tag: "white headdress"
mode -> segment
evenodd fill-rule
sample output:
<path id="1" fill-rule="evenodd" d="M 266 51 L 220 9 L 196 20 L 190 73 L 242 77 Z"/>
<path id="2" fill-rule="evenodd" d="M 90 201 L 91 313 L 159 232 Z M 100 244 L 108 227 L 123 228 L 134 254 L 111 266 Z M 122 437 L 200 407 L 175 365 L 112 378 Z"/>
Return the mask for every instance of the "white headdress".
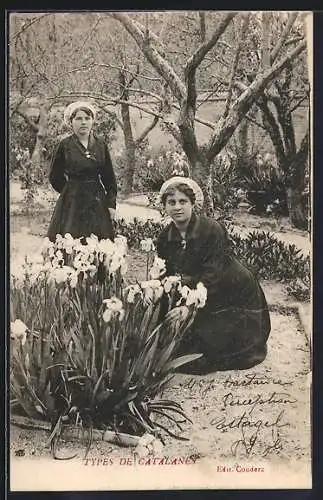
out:
<path id="1" fill-rule="evenodd" d="M 198 184 L 192 179 L 187 177 L 178 176 L 174 176 L 163 183 L 161 188 L 159 194 L 160 199 L 167 189 L 173 185 L 180 184 L 185 184 L 193 190 L 195 197 L 195 205 L 199 208 L 203 207 L 204 200 L 204 196 L 202 190 Z"/>
<path id="2" fill-rule="evenodd" d="M 70 119 L 75 110 L 77 110 L 81 108 L 86 108 L 90 110 L 93 115 L 94 119 L 95 118 L 96 112 L 95 106 L 90 102 L 86 101 L 77 101 L 68 105 L 64 113 L 64 120 L 67 125 L 70 125 Z"/>

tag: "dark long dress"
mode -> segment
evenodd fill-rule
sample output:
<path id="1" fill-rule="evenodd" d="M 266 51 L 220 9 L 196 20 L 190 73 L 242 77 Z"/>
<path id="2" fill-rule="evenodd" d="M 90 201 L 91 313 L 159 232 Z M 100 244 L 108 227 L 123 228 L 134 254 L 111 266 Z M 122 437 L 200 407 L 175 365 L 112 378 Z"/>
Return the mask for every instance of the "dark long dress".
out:
<path id="1" fill-rule="evenodd" d="M 63 139 L 59 144 L 53 158 L 49 179 L 52 186 L 60 195 L 57 201 L 47 235 L 53 242 L 58 234 L 64 235 L 69 232 L 74 238 L 90 236 L 92 232 L 100 239 L 105 238 L 114 239 L 114 231 L 113 222 L 110 216 L 109 208 L 116 208 L 117 185 L 109 152 L 105 142 L 91 135 L 87 151 L 75 134 Z"/>
<path id="2" fill-rule="evenodd" d="M 266 343 L 269 335 L 271 326 L 267 303 L 262 289 L 254 276 L 231 252 L 229 239 L 225 228 L 217 222 L 193 214 L 188 226 L 185 245 L 179 232 L 173 222 L 164 229 L 158 238 L 157 247 L 158 256 L 166 260 L 167 275 L 181 274 L 188 285 L 194 287 L 200 281 L 206 286 L 208 293 L 206 306 L 198 311 L 192 328 L 181 345 L 181 353 L 203 352 L 203 358 L 185 366 L 184 371 L 197 373 L 220 370 L 249 368 L 263 361 L 267 353 Z"/>

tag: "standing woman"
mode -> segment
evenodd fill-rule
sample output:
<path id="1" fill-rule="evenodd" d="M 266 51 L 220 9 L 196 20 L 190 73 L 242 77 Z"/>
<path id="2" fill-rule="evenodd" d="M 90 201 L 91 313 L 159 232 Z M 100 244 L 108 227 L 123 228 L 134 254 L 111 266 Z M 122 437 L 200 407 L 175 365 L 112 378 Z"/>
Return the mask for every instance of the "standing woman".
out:
<path id="1" fill-rule="evenodd" d="M 225 229 L 219 222 L 194 214 L 194 207 L 203 205 L 203 193 L 197 184 L 191 178 L 175 177 L 165 181 L 160 191 L 161 200 L 167 214 L 173 220 L 160 234 L 157 243 L 157 254 L 166 261 L 167 275 L 181 275 L 183 284 L 194 287 L 201 281 L 207 289 L 207 299 L 205 307 L 198 310 L 191 330 L 184 338 L 180 347 L 181 353 L 203 353 L 203 357 L 190 364 L 184 370 L 193 373 L 203 373 L 220 370 L 241 369 L 250 368 L 262 362 L 267 354 L 267 341 L 271 327 L 267 303 L 263 292 L 256 278 L 231 252 L 229 239 Z"/>
<path id="2" fill-rule="evenodd" d="M 72 129 L 72 134 L 61 140 L 53 157 L 49 179 L 52 186 L 60 195 L 56 204 L 49 227 L 47 235 L 53 242 L 58 234 L 64 235 L 69 232 L 74 238 L 85 237 L 95 234 L 99 239 L 114 239 L 114 232 L 113 221 L 115 216 L 117 188 L 115 176 L 109 152 L 107 146 L 103 140 L 96 138 L 93 134 L 92 129 L 95 117 L 95 109 L 92 104 L 87 102 L 77 101 L 67 107 L 64 114 L 64 120 Z"/>

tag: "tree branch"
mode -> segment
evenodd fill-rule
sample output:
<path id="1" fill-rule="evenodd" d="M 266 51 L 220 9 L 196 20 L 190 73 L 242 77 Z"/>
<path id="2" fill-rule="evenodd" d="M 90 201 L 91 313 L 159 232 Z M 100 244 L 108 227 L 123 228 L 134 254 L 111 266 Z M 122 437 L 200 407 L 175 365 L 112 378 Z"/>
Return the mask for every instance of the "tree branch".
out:
<path id="1" fill-rule="evenodd" d="M 94 68 L 95 67 L 110 68 L 119 70 L 123 69 L 121 68 L 123 67 L 107 63 L 93 63 L 89 65 L 84 65 L 56 75 L 56 79 L 60 78 L 69 74 L 80 71 L 86 71 Z M 151 81 L 160 81 L 160 78 L 156 77 L 151 77 L 144 75 L 140 74 L 138 75 L 137 76 L 135 72 L 125 68 L 124 67 L 123 71 L 139 78 L 145 79 Z"/>
<path id="2" fill-rule="evenodd" d="M 166 80 L 170 87 L 175 98 L 180 102 L 181 102 L 187 92 L 183 83 L 172 67 L 168 62 L 151 44 L 151 38 L 145 36 L 136 23 L 131 19 L 129 15 L 119 12 L 109 14 L 109 15 L 119 21 L 133 38 L 148 60 L 160 75 Z"/>
<path id="3" fill-rule="evenodd" d="M 232 65 L 229 84 L 228 89 L 227 97 L 224 111 L 223 116 L 225 119 L 228 114 L 230 106 L 234 84 L 234 80 L 238 65 L 241 51 L 244 41 L 246 33 L 249 23 L 250 13 L 244 16 L 242 27 L 241 30 L 241 34 L 239 34 L 239 41 L 234 57 Z"/>
<path id="4" fill-rule="evenodd" d="M 284 166 L 286 155 L 286 149 L 284 141 L 284 137 L 280 131 L 279 124 L 276 119 L 274 113 L 270 109 L 268 105 L 268 101 L 264 95 L 262 98 L 258 100 L 258 105 L 263 115 L 263 119 L 265 127 L 271 139 L 273 145 L 275 149 L 278 161 L 280 166 L 284 168 Z"/>
<path id="5" fill-rule="evenodd" d="M 111 96 L 106 96 L 92 92 L 71 92 L 71 93 L 52 96 L 46 99 L 52 100 L 72 98 L 82 98 L 84 97 L 99 100 L 111 105 L 122 104 L 127 104 L 140 110 L 150 115 L 161 117 L 159 113 L 138 104 Z"/>
<path id="6" fill-rule="evenodd" d="M 40 16 L 31 20 L 27 25 L 24 24 L 22 28 L 16 33 L 10 37 L 9 42 L 11 43 L 14 39 L 18 38 L 21 34 L 29 28 L 35 23 L 40 21 L 43 18 L 48 16 L 52 14 L 52 12 L 48 12 L 48 13 L 43 14 Z"/>
<path id="7" fill-rule="evenodd" d="M 160 37 L 161 36 L 157 36 L 150 28 L 149 31 L 149 35 L 151 39 L 155 42 L 161 53 L 165 53 L 166 49 L 166 48 L 163 42 Z M 136 20 L 132 20 L 132 22 L 136 25 L 138 29 L 144 33 L 146 30 L 146 26 L 145 26 L 138 21 Z"/>
<path id="8" fill-rule="evenodd" d="M 238 14 L 236 13 L 230 13 L 226 14 L 220 22 L 217 28 L 210 39 L 206 42 L 200 45 L 200 46 L 195 52 L 189 59 L 186 64 L 186 69 L 184 70 L 188 73 L 197 69 L 197 68 L 205 57 L 208 52 L 215 46 L 222 34 L 223 34 L 233 18 Z"/>
<path id="9" fill-rule="evenodd" d="M 239 97 L 232 106 L 228 115 L 225 119 L 221 118 L 217 125 L 217 130 L 211 139 L 207 156 L 210 161 L 217 155 L 228 141 L 241 121 L 254 103 L 259 97 L 268 84 L 279 75 L 281 71 L 297 57 L 300 53 L 306 49 L 306 42 L 302 41 L 295 49 L 285 56 L 282 60 L 277 63 L 266 72 L 258 75 L 250 85 Z"/>
<path id="10" fill-rule="evenodd" d="M 270 53 L 270 43 L 269 39 L 270 23 L 271 13 L 263 10 L 262 15 L 262 30 L 261 53 L 261 65 L 262 71 L 266 71 L 271 66 Z"/>
<path id="11" fill-rule="evenodd" d="M 140 135 L 135 141 L 136 146 L 143 142 L 143 141 L 148 135 L 155 127 L 157 124 L 159 120 L 159 116 L 155 115 L 152 121 L 143 131 Z"/>
<path id="12" fill-rule="evenodd" d="M 198 109 L 200 107 L 212 97 L 215 93 L 219 91 L 219 90 L 223 83 L 219 82 L 215 88 L 206 92 L 209 92 L 209 94 L 197 104 L 196 109 Z"/>
<path id="13" fill-rule="evenodd" d="M 292 106 L 290 112 L 293 113 L 301 104 L 304 100 L 308 98 L 308 95 L 306 94 L 300 98 L 297 102 L 297 103 L 294 104 L 294 106 Z"/>
<path id="14" fill-rule="evenodd" d="M 206 27 L 205 16 L 205 12 L 201 11 L 197 14 L 199 15 L 200 27 L 200 37 L 201 43 L 204 43 L 206 38 Z"/>
<path id="15" fill-rule="evenodd" d="M 106 109 L 105 107 L 101 105 L 97 105 L 97 107 L 107 114 L 116 121 L 116 122 L 122 129 L 122 123 L 121 121 L 114 112 L 110 112 L 112 111 Z"/>
<path id="16" fill-rule="evenodd" d="M 199 117 L 195 116 L 194 119 L 196 122 L 206 126 L 211 129 L 214 130 L 216 125 L 214 125 L 216 124 L 207 120 L 205 120 Z M 180 111 L 180 106 L 174 103 L 172 103 L 172 107 Z"/>
<path id="17" fill-rule="evenodd" d="M 271 64 L 273 64 L 282 48 L 290 32 L 292 27 L 298 16 L 298 12 L 294 13 L 296 12 L 292 13 L 291 13 L 289 17 L 285 27 L 280 38 L 278 40 L 273 50 L 272 51 L 270 56 Z"/>
<path id="18" fill-rule="evenodd" d="M 225 15 L 218 25 L 217 28 L 210 39 L 206 42 L 202 44 L 188 60 L 185 66 L 184 70 L 185 80 L 187 91 L 187 104 L 195 113 L 196 101 L 196 71 L 198 67 L 201 63 L 209 51 L 214 47 L 221 36 L 225 31 L 229 24 L 236 14 L 237 13 L 230 13 Z"/>
<path id="19" fill-rule="evenodd" d="M 26 122 L 31 127 L 33 131 L 37 133 L 39 130 L 39 126 L 29 117 L 25 113 L 18 109 L 14 109 L 13 111 L 13 115 L 15 113 L 22 117 Z"/>

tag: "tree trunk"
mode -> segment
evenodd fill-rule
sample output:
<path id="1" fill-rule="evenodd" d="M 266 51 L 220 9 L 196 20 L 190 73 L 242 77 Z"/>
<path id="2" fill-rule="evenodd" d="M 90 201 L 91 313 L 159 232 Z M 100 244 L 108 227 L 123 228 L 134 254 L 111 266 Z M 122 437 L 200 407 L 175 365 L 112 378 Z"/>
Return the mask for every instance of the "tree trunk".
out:
<path id="1" fill-rule="evenodd" d="M 135 146 L 134 141 L 129 140 L 129 142 L 125 137 L 125 146 L 126 164 L 126 168 L 124 173 L 123 182 L 123 189 L 125 194 L 132 193 L 135 170 L 136 158 L 136 150 Z"/>
<path id="2" fill-rule="evenodd" d="M 290 221 L 292 225 L 299 229 L 304 230 L 308 230 L 308 222 L 306 214 L 306 210 L 304 206 L 303 197 L 302 191 L 294 187 L 287 187 L 286 191 L 288 208 L 289 215 Z"/>
<path id="3" fill-rule="evenodd" d="M 204 196 L 204 201 L 203 212 L 207 215 L 212 216 L 214 212 L 213 185 L 212 187 L 212 174 L 209 162 L 208 163 L 207 159 L 201 158 L 198 160 L 193 161 L 189 157 L 190 168 L 191 166 L 192 177 L 198 184 L 201 188 L 203 192 Z"/>
<path id="4" fill-rule="evenodd" d="M 306 213 L 306 208 L 303 197 L 303 192 L 305 187 L 306 167 L 309 160 L 308 156 L 309 148 L 309 132 L 308 130 L 302 141 L 299 149 L 289 166 L 289 172 L 288 181 L 286 189 L 287 199 L 290 221 L 296 228 L 306 230 L 308 229 L 308 213 Z"/>
<path id="5" fill-rule="evenodd" d="M 47 135 L 48 113 L 50 108 L 47 106 L 43 106 L 40 110 L 39 118 L 38 123 L 38 128 L 36 138 L 35 146 L 31 156 L 31 161 L 32 167 L 37 177 L 42 176 L 41 172 L 42 166 L 43 155 L 44 141 Z"/>
<path id="6" fill-rule="evenodd" d="M 127 102 L 121 103 L 121 113 L 122 119 L 124 140 L 125 148 L 126 162 L 126 166 L 123 178 L 123 191 L 127 194 L 131 193 L 133 186 L 133 182 L 135 170 L 135 157 L 136 147 L 133 135 L 131 122 L 130 115 L 129 105 L 127 103 L 129 97 L 129 93 L 126 84 L 126 80 L 124 72 L 120 71 L 119 76 L 119 80 L 123 89 L 122 95 L 122 99 Z"/>

